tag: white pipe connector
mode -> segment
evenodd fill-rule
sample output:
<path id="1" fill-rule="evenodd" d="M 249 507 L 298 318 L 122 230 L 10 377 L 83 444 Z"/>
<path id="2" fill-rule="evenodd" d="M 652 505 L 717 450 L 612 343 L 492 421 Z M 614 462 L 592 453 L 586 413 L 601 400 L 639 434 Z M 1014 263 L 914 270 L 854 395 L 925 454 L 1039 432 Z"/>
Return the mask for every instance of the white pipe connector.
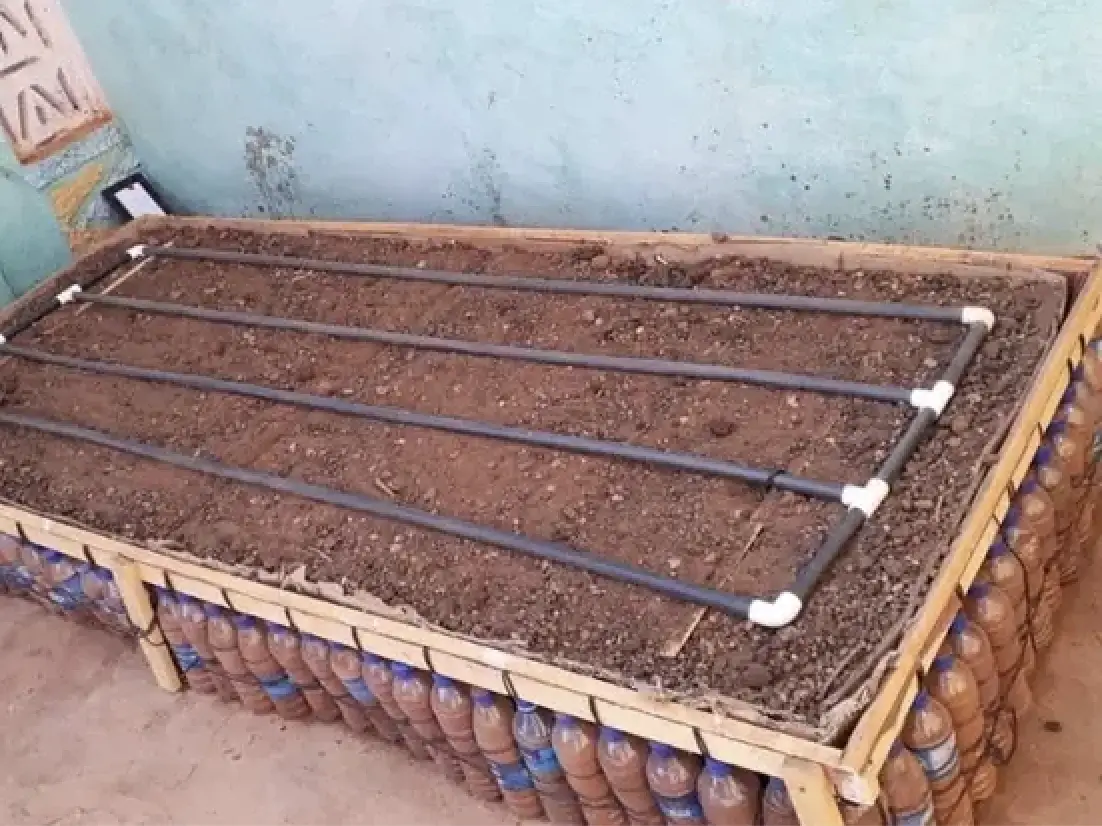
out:
<path id="1" fill-rule="evenodd" d="M 7 343 L 7 341 L 6 337 L 2 334 L 0 334 L 0 346 L 1 346 Z"/>
<path id="2" fill-rule="evenodd" d="M 910 400 L 912 406 L 919 409 L 930 409 L 939 419 L 955 393 L 954 385 L 941 379 L 931 388 L 916 388 L 912 390 Z"/>
<path id="3" fill-rule="evenodd" d="M 772 602 L 754 598 L 747 613 L 747 619 L 754 624 L 769 628 L 782 628 L 792 623 L 798 616 L 802 610 L 802 600 L 795 594 L 787 591 L 779 594 Z"/>
<path id="4" fill-rule="evenodd" d="M 146 245 L 135 245 L 127 250 L 128 253 L 131 259 L 136 259 L 145 257 L 146 253 Z"/>
<path id="5" fill-rule="evenodd" d="M 73 302 L 77 293 L 81 292 L 83 288 L 78 284 L 74 284 L 64 290 L 56 296 L 59 305 L 63 306 Z"/>
<path id="6" fill-rule="evenodd" d="M 866 519 L 871 517 L 887 497 L 890 491 L 890 485 L 880 478 L 872 477 L 864 486 L 844 485 L 840 502 L 850 508 L 855 508 L 862 511 Z"/>
<path id="7" fill-rule="evenodd" d="M 994 327 L 996 318 L 993 312 L 988 308 L 977 306 L 968 306 L 961 309 L 961 322 L 966 325 L 970 325 L 976 323 L 983 323 L 989 332 Z"/>

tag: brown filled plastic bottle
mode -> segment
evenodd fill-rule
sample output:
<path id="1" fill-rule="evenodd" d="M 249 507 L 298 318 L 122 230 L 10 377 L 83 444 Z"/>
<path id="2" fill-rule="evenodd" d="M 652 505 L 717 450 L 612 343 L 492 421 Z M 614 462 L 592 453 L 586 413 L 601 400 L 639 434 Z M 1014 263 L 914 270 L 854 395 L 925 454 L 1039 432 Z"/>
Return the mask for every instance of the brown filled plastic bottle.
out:
<path id="1" fill-rule="evenodd" d="M 847 826 L 885 826 L 886 821 L 879 804 L 866 805 L 854 803 L 844 799 L 839 799 L 838 803 L 843 822 Z"/>
<path id="2" fill-rule="evenodd" d="M 111 631 L 124 632 L 130 628 L 129 618 L 116 583 L 110 571 L 105 568 L 93 565 L 82 573 L 82 588 L 92 607 L 93 615 L 103 627 Z"/>
<path id="3" fill-rule="evenodd" d="M 969 826 L 974 822 L 971 798 L 960 772 L 960 764 L 953 725 L 948 711 L 924 689 L 920 689 L 905 721 L 901 735 L 902 742 L 915 754 L 921 764 L 932 791 L 936 820 L 941 826 Z"/>
<path id="4" fill-rule="evenodd" d="M 1010 552 L 1008 546 L 1001 540 L 996 540 L 989 549 L 985 561 L 977 575 L 977 580 L 986 581 L 1000 588 L 1010 599 L 1017 633 L 1021 642 L 1023 658 L 1022 667 L 1027 677 L 1033 673 L 1036 663 L 1035 649 L 1030 638 L 1030 605 L 1026 595 L 1027 589 L 1026 572 L 1024 564 Z"/>
<path id="5" fill-rule="evenodd" d="M 646 774 L 646 764 L 649 752 L 643 740 L 609 727 L 601 727 L 598 740 L 598 757 L 599 763 L 614 793 L 624 808 L 631 826 L 661 826 L 664 820 L 647 785 Z"/>
<path id="6" fill-rule="evenodd" d="M 985 719 L 985 741 L 990 741 L 997 755 L 1009 756 L 1013 741 L 1012 711 L 1008 708 L 1001 708 L 1001 693 L 996 662 L 986 633 L 962 611 L 952 621 L 947 642 L 953 653 L 968 666 L 976 680 Z"/>
<path id="7" fill-rule="evenodd" d="M 267 644 L 267 632 L 255 617 L 238 614 L 232 619 L 237 630 L 238 647 L 247 668 L 259 681 L 263 689 L 267 693 L 280 716 L 289 720 L 307 719 L 311 715 L 310 707 L 279 664 L 272 656 Z"/>
<path id="8" fill-rule="evenodd" d="M 199 693 L 208 694 L 216 694 L 218 689 L 212 674 L 207 671 L 198 653 L 188 640 L 182 628 L 180 614 L 180 607 L 178 599 L 166 590 L 158 587 L 154 587 L 156 607 L 156 614 L 160 628 L 188 685 Z"/>
<path id="9" fill-rule="evenodd" d="M 209 641 L 208 626 L 208 616 L 202 604 L 193 597 L 181 595 L 179 599 L 179 623 L 185 637 L 197 653 L 205 668 L 210 675 L 220 699 L 226 702 L 232 702 L 240 698 L 232 681 L 221 666 Z"/>
<path id="10" fill-rule="evenodd" d="M 1046 598 L 1045 566 L 1048 559 L 1048 549 L 1051 545 L 1051 534 L 1042 535 L 1032 521 L 1027 509 L 1034 509 L 1038 506 L 1050 505 L 1047 496 L 1035 481 L 1027 478 L 1018 492 L 1001 525 L 1002 533 L 1007 547 L 1024 568 L 1027 603 L 1027 623 L 1030 633 L 1030 644 L 1038 654 L 1052 638 L 1054 606 L 1050 597 Z M 1058 602 L 1059 586 L 1056 582 Z"/>
<path id="11" fill-rule="evenodd" d="M 357 700 L 353 698 L 342 681 L 334 672 L 330 663 L 330 644 L 326 640 L 310 634 L 302 634 L 300 645 L 300 652 L 303 662 L 318 682 L 333 699 L 345 724 L 355 733 L 365 733 L 372 727 L 364 708 Z"/>
<path id="12" fill-rule="evenodd" d="M 595 725 L 566 714 L 556 713 L 552 733 L 552 742 L 555 753 L 564 772 L 568 783 L 576 795 L 582 808 L 583 815 L 588 826 L 626 826 L 627 818 L 602 771 L 597 754 L 598 733 Z"/>
<path id="13" fill-rule="evenodd" d="M 44 557 L 46 550 L 30 542 L 22 542 L 20 548 L 20 557 L 22 564 L 22 569 L 26 571 L 30 578 L 30 585 L 27 593 L 30 597 L 53 613 L 60 614 L 60 609 L 52 603 L 49 597 L 50 586 L 46 573 L 46 565 Z"/>
<path id="14" fill-rule="evenodd" d="M 1023 647 L 1013 615 L 1013 607 L 1009 599 L 1001 589 L 987 582 L 977 581 L 970 588 L 964 602 L 965 611 L 971 620 L 984 630 L 991 645 L 999 674 L 1000 691 L 1020 720 L 1032 707 L 1032 694 L 1025 679 Z"/>
<path id="15" fill-rule="evenodd" d="M 237 641 L 237 631 L 231 616 L 221 607 L 211 604 L 204 604 L 208 617 L 208 638 L 216 657 L 229 678 L 231 679 L 244 707 L 256 714 L 266 714 L 274 711 L 273 703 L 256 678 L 249 670 L 239 649 Z"/>
<path id="16" fill-rule="evenodd" d="M 894 826 L 936 826 L 932 793 L 923 768 L 913 753 L 906 749 L 900 740 L 895 740 L 880 774 L 880 783 Z"/>
<path id="17" fill-rule="evenodd" d="M 697 793 L 697 781 L 701 768 L 701 760 L 695 755 L 681 752 L 664 743 L 651 742 L 647 766 L 647 782 L 666 821 L 670 826 L 698 826 L 705 823 L 704 816 Z"/>
<path id="18" fill-rule="evenodd" d="M 22 542 L 19 538 L 6 534 L 0 533 L 0 566 L 3 570 L 3 578 L 8 589 L 11 593 L 23 595 L 28 593 L 33 585 L 33 576 L 27 569 L 22 560 Z"/>
<path id="19" fill-rule="evenodd" d="M 433 713 L 431 705 L 432 681 L 429 675 L 404 663 L 394 662 L 391 668 L 393 675 L 392 687 L 394 700 L 422 740 L 431 758 L 453 782 L 461 784 L 465 781 L 459 762 L 453 753 L 442 730 Z"/>
<path id="20" fill-rule="evenodd" d="M 272 656 L 285 672 L 295 687 L 299 690 L 309 706 L 315 718 L 324 722 L 334 722 L 342 717 L 334 700 L 317 679 L 302 659 L 301 640 L 297 632 L 278 624 L 268 623 L 268 648 Z"/>
<path id="21" fill-rule="evenodd" d="M 761 782 L 757 775 L 743 769 L 734 767 L 707 757 L 704 768 L 699 777 L 697 787 L 698 797 L 707 823 L 711 826 L 756 826 L 760 812 Z"/>
<path id="22" fill-rule="evenodd" d="M 551 713 L 527 701 L 518 700 L 513 720 L 513 734 L 525 765 L 539 795 L 545 812 L 552 823 L 583 824 L 584 818 L 581 808 L 553 749 Z"/>
<path id="23" fill-rule="evenodd" d="M 366 652 L 361 657 L 361 674 L 366 684 L 386 714 L 395 724 L 400 734 L 401 739 L 415 758 L 423 760 L 432 759 L 424 742 L 405 713 L 394 698 L 393 682 L 394 676 L 389 663 L 376 655 Z"/>
<path id="24" fill-rule="evenodd" d="M 402 737 L 397 724 L 389 716 L 383 708 L 379 700 L 371 690 L 364 678 L 362 655 L 359 651 L 338 643 L 329 643 L 329 664 L 333 673 L 340 681 L 350 696 L 360 707 L 370 726 L 365 726 L 364 731 L 373 728 L 376 734 L 386 741 L 396 743 L 402 742 Z"/>
<path id="25" fill-rule="evenodd" d="M 784 782 L 780 778 L 770 777 L 767 783 L 762 799 L 762 821 L 765 826 L 800 826 L 799 819 L 793 803 Z"/>
<path id="26" fill-rule="evenodd" d="M 506 805 L 514 816 L 520 820 L 544 820 L 543 808 L 531 777 L 524 764 L 513 735 L 514 710 L 510 700 L 480 688 L 472 688 L 471 695 L 474 706 L 472 713 L 472 730 L 476 743 L 486 759 Z"/>
<path id="27" fill-rule="evenodd" d="M 432 678 L 432 688 L 430 697 L 431 709 L 453 752 L 457 758 L 468 788 L 473 796 L 482 800 L 495 801 L 502 799 L 499 788 L 475 740 L 472 721 L 473 705 L 467 687 L 443 675 L 434 674 Z"/>
<path id="28" fill-rule="evenodd" d="M 1085 508 L 1088 518 L 1082 544 L 1084 555 L 1092 559 L 1097 551 L 1102 534 L 1102 468 L 1099 463 L 1102 458 L 1102 339 L 1093 339 L 1086 348 L 1080 368 L 1083 372 L 1083 378 L 1088 388 L 1094 415 L 1094 423 L 1089 459 L 1088 504 Z"/>
<path id="29" fill-rule="evenodd" d="M 955 732 L 962 773 L 974 802 L 988 799 L 994 794 L 997 778 L 996 769 L 986 751 L 985 734 L 986 726 L 977 681 L 967 665 L 943 647 L 934 660 L 926 681 L 926 686 L 931 696 L 942 704 L 950 714 Z"/>
<path id="30" fill-rule="evenodd" d="M 1034 466 L 1038 481 L 1050 494 L 1055 508 L 1056 552 L 1055 557 L 1050 564 L 1057 572 L 1062 584 L 1075 580 L 1079 540 L 1074 531 L 1078 518 L 1076 494 L 1071 480 L 1078 469 L 1078 447 L 1069 436 L 1065 422 L 1057 420 L 1051 423 L 1046 431 L 1045 440 L 1034 457 Z"/>

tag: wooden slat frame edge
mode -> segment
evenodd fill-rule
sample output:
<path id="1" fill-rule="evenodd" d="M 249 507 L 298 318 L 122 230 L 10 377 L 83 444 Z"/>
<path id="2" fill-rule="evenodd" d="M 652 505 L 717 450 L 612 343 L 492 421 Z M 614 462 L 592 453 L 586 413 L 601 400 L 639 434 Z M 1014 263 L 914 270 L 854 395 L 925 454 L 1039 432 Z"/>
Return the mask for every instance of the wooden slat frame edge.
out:
<path id="1" fill-rule="evenodd" d="M 1039 442 L 1039 431 L 1049 423 L 1069 378 L 1069 365 L 1077 364 L 1082 354 L 1083 340 L 1091 336 L 1102 318 L 1102 268 L 1096 264 L 1037 374 L 1039 378 L 1030 390 L 1002 448 L 999 460 L 991 469 L 924 604 L 900 646 L 893 669 L 879 690 L 876 698 L 860 719 L 843 752 L 843 764 L 866 778 L 880 769 L 872 760 L 878 745 L 895 737 L 902 725 L 907 706 L 899 708 L 899 699 L 905 695 L 918 663 L 924 658 L 932 657 L 944 636 L 944 630 L 938 633 L 939 621 L 959 586 L 970 586 L 965 572 L 979 569 L 974 557 L 987 553 L 982 539 L 989 534 L 991 520 L 999 511 L 1009 483 L 1019 481 Z"/>

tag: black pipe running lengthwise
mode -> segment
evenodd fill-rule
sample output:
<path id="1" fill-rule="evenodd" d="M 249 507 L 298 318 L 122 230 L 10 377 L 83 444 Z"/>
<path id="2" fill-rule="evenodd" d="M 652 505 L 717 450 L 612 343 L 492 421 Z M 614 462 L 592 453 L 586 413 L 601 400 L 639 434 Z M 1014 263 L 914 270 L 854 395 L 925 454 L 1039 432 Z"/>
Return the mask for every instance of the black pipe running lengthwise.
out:
<path id="1" fill-rule="evenodd" d="M 829 501 L 839 501 L 844 487 L 840 484 L 802 477 L 777 470 L 760 468 L 690 453 L 674 452 L 617 442 L 524 429 L 459 418 L 420 413 L 399 408 L 361 404 L 346 400 L 221 379 L 203 375 L 165 371 L 100 361 L 82 359 L 11 345 L 0 345 L 0 354 L 45 364 L 92 373 L 162 383 L 201 391 L 231 394 L 309 409 L 323 411 L 391 424 L 411 426 L 605 458 L 624 459 L 663 468 L 737 480 L 760 487 L 779 489 Z"/>
<path id="2" fill-rule="evenodd" d="M 833 528 L 822 545 L 798 573 L 790 591 L 805 601 L 824 574 L 866 521 L 866 517 L 861 510 L 851 507 L 844 518 Z M 937 424 L 939 415 L 931 408 L 921 408 L 915 415 L 903 435 L 893 448 L 874 478 L 881 480 L 890 486 L 897 482 L 906 464 Z M 988 333 L 988 327 L 983 323 L 969 324 L 967 335 L 947 367 L 941 381 L 957 387 Z"/>
<path id="3" fill-rule="evenodd" d="M 271 316 L 243 312 L 217 310 L 178 304 L 80 292 L 73 297 L 75 301 L 160 315 L 192 319 L 212 323 L 321 335 L 339 339 L 370 342 L 452 354 L 496 358 L 604 371 L 732 382 L 791 390 L 855 397 L 893 403 L 909 403 L 911 391 L 903 387 L 865 383 L 777 371 L 648 358 L 595 355 L 509 345 L 500 345 Z"/>
<path id="4" fill-rule="evenodd" d="M 779 294 L 751 293 L 709 289 L 652 287 L 629 284 L 533 278 L 513 275 L 488 275 L 326 260 L 201 248 L 143 246 L 138 248 L 144 256 L 183 260 L 224 262 L 271 268 L 306 270 L 342 275 L 366 276 L 471 287 L 527 291 L 543 293 L 614 297 L 666 302 L 874 317 L 882 317 L 946 323 L 963 323 L 963 308 Z"/>
<path id="5" fill-rule="evenodd" d="M 493 546 L 561 564 L 624 583 L 645 587 L 658 593 L 746 618 L 752 599 L 744 595 L 724 592 L 657 574 L 637 566 L 592 554 L 565 544 L 542 540 L 357 494 L 177 453 L 161 447 L 112 436 L 99 431 L 31 416 L 0 411 L 0 423 L 85 442 L 176 467 L 208 475 L 363 513 L 386 520 Z"/>

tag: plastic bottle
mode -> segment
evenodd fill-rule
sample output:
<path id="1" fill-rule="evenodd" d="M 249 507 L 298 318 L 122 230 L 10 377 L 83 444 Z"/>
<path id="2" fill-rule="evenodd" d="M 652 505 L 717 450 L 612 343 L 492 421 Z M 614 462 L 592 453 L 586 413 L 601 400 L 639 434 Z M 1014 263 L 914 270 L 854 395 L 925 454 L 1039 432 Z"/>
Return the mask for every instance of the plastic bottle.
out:
<path id="1" fill-rule="evenodd" d="M 1022 641 L 1019 637 L 1010 600 L 1001 589 L 987 582 L 977 581 L 970 587 L 964 602 L 965 611 L 971 620 L 982 628 L 989 639 L 999 673 L 1000 691 L 1019 718 L 1026 714 L 1032 706 L 1032 695 L 1025 679 Z"/>
<path id="2" fill-rule="evenodd" d="M 404 663 L 395 662 L 392 666 L 394 700 L 422 740 L 429 755 L 451 781 L 462 784 L 464 777 L 458 760 L 452 752 L 445 736 L 433 713 L 431 705 L 432 681 L 429 675 Z"/>
<path id="3" fill-rule="evenodd" d="M 206 670 L 198 653 L 188 641 L 181 627 L 179 603 L 176 597 L 165 589 L 155 587 L 156 614 L 160 628 L 188 685 L 200 693 L 213 694 L 217 692 L 217 687 L 211 674 Z"/>
<path id="4" fill-rule="evenodd" d="M 667 823 L 673 825 L 695 826 L 706 823 L 696 789 L 701 767 L 699 758 L 695 755 L 680 752 L 667 744 L 651 742 L 646 772 L 648 784 Z"/>
<path id="5" fill-rule="evenodd" d="M 1027 597 L 1027 617 L 1030 634 L 1030 642 L 1036 653 L 1044 649 L 1042 638 L 1052 642 L 1054 604 L 1045 594 L 1045 566 L 1049 558 L 1048 551 L 1051 541 L 1051 534 L 1042 535 L 1031 521 L 1027 509 L 1049 502 L 1046 494 L 1041 498 L 1035 494 L 1045 494 L 1033 479 L 1027 479 L 1020 488 L 1003 521 L 1001 528 L 1006 546 L 1023 567 Z M 1056 587 L 1057 602 L 1059 598 L 1059 586 L 1057 582 Z"/>
<path id="6" fill-rule="evenodd" d="M 973 824 L 972 802 L 960 772 L 960 763 L 952 721 L 948 711 L 924 689 L 920 689 L 905 721 L 901 735 L 903 742 L 914 754 L 921 764 L 932 791 L 937 824 Z"/>
<path id="7" fill-rule="evenodd" d="M 596 726 L 588 722 L 579 720 L 570 714 L 556 714 L 552 732 L 552 745 L 569 785 L 576 795 L 582 808 L 583 815 L 588 826 L 626 826 L 627 818 L 602 771 L 598 758 L 598 734 Z"/>
<path id="8" fill-rule="evenodd" d="M 1033 673 L 1036 663 L 1035 650 L 1030 638 L 1030 605 L 1027 596 L 1026 572 L 1024 564 L 1010 552 L 1008 546 L 1001 540 L 996 540 L 989 549 L 985 561 L 977 575 L 977 581 L 986 581 L 1000 588 L 1010 599 L 1016 631 L 1021 643 L 1023 659 L 1022 666 L 1027 677 Z"/>
<path id="9" fill-rule="evenodd" d="M 1084 509 L 1087 513 L 1085 531 L 1081 533 L 1083 551 L 1086 556 L 1093 558 L 1097 551 L 1102 530 L 1102 472 L 1099 465 L 1102 458 L 1102 339 L 1094 339 L 1085 349 L 1084 356 L 1080 366 L 1085 384 L 1089 388 L 1094 416 L 1091 445 L 1088 460 L 1089 467 L 1087 504 Z"/>
<path id="10" fill-rule="evenodd" d="M 922 766 L 916 757 L 899 740 L 895 740 L 880 774 L 880 784 L 895 826 L 935 826 L 932 792 Z"/>
<path id="11" fill-rule="evenodd" d="M 609 727 L 601 727 L 598 739 L 598 757 L 599 763 L 614 793 L 624 808 L 631 826 L 661 826 L 664 820 L 647 785 L 646 770 L 648 751 L 646 744 L 640 739 Z"/>
<path id="12" fill-rule="evenodd" d="M 304 664 L 322 687 L 333 699 L 345 724 L 355 733 L 366 733 L 371 727 L 365 708 L 353 698 L 342 681 L 334 672 L 330 663 L 330 644 L 325 640 L 310 634 L 302 634 L 300 644 L 300 654 Z"/>
<path id="13" fill-rule="evenodd" d="M 434 674 L 432 678 L 432 688 L 430 696 L 431 709 L 453 752 L 457 758 L 468 788 L 475 798 L 490 801 L 501 800 L 499 788 L 475 740 L 472 719 L 473 707 L 468 688 L 443 675 Z"/>
<path id="14" fill-rule="evenodd" d="M 315 718 L 323 722 L 334 722 L 340 719 L 341 714 L 334 700 L 322 686 L 302 659 L 300 638 L 297 632 L 278 624 L 268 623 L 268 648 L 273 658 L 286 673 L 290 680 L 303 696 Z"/>
<path id="15" fill-rule="evenodd" d="M 513 722 L 513 734 L 528 772 L 532 778 L 546 814 L 552 823 L 583 824 L 584 818 L 580 806 L 566 779 L 565 773 L 555 754 L 552 741 L 552 723 L 550 713 L 525 700 L 518 700 Z"/>
<path id="16" fill-rule="evenodd" d="M 364 680 L 386 714 L 396 725 L 402 740 L 415 758 L 423 760 L 431 759 L 425 744 L 411 723 L 408 717 L 395 700 L 393 689 L 393 673 L 387 661 L 373 654 L 366 652 L 362 656 L 361 674 Z"/>
<path id="17" fill-rule="evenodd" d="M 510 700 L 480 688 L 472 688 L 471 696 L 474 706 L 472 712 L 472 730 L 476 743 L 486 759 L 506 805 L 514 816 L 522 821 L 544 819 L 543 808 L 531 777 L 525 767 L 513 735 L 514 710 Z"/>
<path id="18" fill-rule="evenodd" d="M 839 799 L 838 803 L 843 822 L 847 826 L 885 826 L 885 819 L 879 804 L 866 805 L 854 803 L 844 799 Z"/>
<path id="19" fill-rule="evenodd" d="M 28 542 L 22 542 L 20 548 L 20 556 L 23 568 L 27 571 L 30 578 L 30 586 L 27 594 L 54 613 L 61 613 L 60 609 L 49 599 L 50 584 L 47 578 L 44 557 L 45 549 Z"/>
<path id="20" fill-rule="evenodd" d="M 1045 439 L 1033 460 L 1039 482 L 1050 493 L 1055 507 L 1056 555 L 1052 563 L 1059 574 L 1061 584 L 1073 581 L 1075 577 L 1078 545 L 1074 530 L 1078 514 L 1076 510 L 1077 502 L 1072 480 L 1076 472 L 1082 472 L 1077 459 L 1078 448 L 1067 432 L 1067 426 L 1063 421 L 1055 420 L 1047 427 Z"/>
<path id="21" fill-rule="evenodd" d="M 953 653 L 968 666 L 976 680 L 985 718 L 985 740 L 990 740 L 997 753 L 1009 756 L 1013 741 L 1013 728 L 1009 709 L 1001 709 L 1001 691 L 995 658 L 986 634 L 979 626 L 970 620 L 964 612 L 960 612 L 953 620 L 947 641 Z"/>
<path id="22" fill-rule="evenodd" d="M 248 668 L 238 646 L 236 627 L 231 616 L 220 607 L 212 604 L 205 604 L 204 609 L 208 616 L 208 638 L 216 657 L 229 678 L 231 679 L 244 707 L 256 714 L 267 714 L 275 710 L 271 699 Z"/>
<path id="23" fill-rule="evenodd" d="M 82 589 L 91 606 L 93 615 L 104 628 L 117 633 L 128 631 L 131 627 L 128 614 L 117 585 L 112 574 L 108 569 L 92 565 L 82 573 Z"/>
<path id="24" fill-rule="evenodd" d="M 210 674 L 218 696 L 224 701 L 229 702 L 239 699 L 239 695 L 232 681 L 220 664 L 210 643 L 208 629 L 208 615 L 201 602 L 193 597 L 181 595 L 178 600 L 178 613 L 177 618 L 184 636 L 197 653 L 206 671 Z"/>
<path id="25" fill-rule="evenodd" d="M 330 643 L 329 663 L 333 673 L 341 682 L 348 694 L 360 707 L 370 725 L 365 726 L 363 731 L 374 728 L 375 733 L 388 742 L 401 742 L 401 735 L 396 724 L 387 714 L 380 704 L 379 700 L 371 690 L 364 678 L 362 657 L 359 651 L 338 643 Z"/>
<path id="26" fill-rule="evenodd" d="M 311 713 L 309 706 L 277 661 L 273 658 L 268 647 L 266 630 L 255 617 L 237 614 L 232 618 L 237 631 L 238 647 L 247 668 L 259 681 L 261 686 L 271 699 L 278 714 L 287 720 L 301 720 L 309 717 Z"/>
<path id="27" fill-rule="evenodd" d="M 926 686 L 931 696 L 942 704 L 950 714 L 956 737 L 962 775 L 967 784 L 973 801 L 987 800 L 994 794 L 997 778 L 996 768 L 985 751 L 985 721 L 977 681 L 968 666 L 944 647 L 935 658 L 927 678 Z"/>
<path id="28" fill-rule="evenodd" d="M 760 812 L 761 782 L 757 775 L 743 769 L 734 767 L 707 757 L 697 784 L 697 793 L 707 823 L 711 826 L 756 826 Z"/>
<path id="29" fill-rule="evenodd" d="M 18 538 L 5 534 L 0 534 L 0 567 L 2 567 L 4 580 L 10 591 L 16 594 L 26 594 L 33 587 L 33 575 L 27 570 L 22 558 L 22 542 Z"/>
<path id="30" fill-rule="evenodd" d="M 799 819 L 793 803 L 784 783 L 780 778 L 770 777 L 767 783 L 762 799 L 762 821 L 765 826 L 800 826 Z"/>
<path id="31" fill-rule="evenodd" d="M 50 600 L 64 613 L 71 615 L 85 612 L 88 604 L 83 591 L 82 574 L 89 566 L 85 563 L 79 563 L 67 556 L 55 551 L 47 551 L 42 555 L 45 577 L 50 586 Z"/>

